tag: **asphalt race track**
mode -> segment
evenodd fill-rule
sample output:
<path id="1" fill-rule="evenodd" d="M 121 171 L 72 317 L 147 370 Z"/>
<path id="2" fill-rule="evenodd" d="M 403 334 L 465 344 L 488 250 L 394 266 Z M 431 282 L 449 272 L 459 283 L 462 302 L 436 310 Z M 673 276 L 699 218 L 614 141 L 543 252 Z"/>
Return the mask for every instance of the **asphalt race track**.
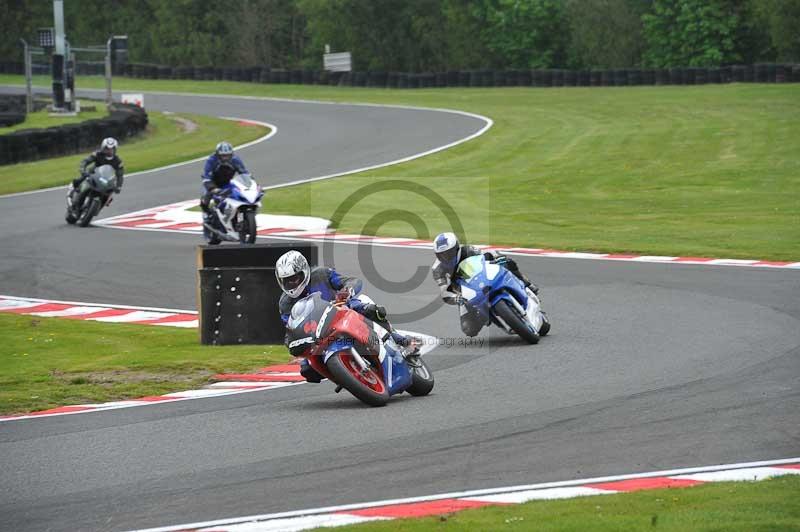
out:
<path id="1" fill-rule="evenodd" d="M 443 345 L 428 355 L 438 383 L 428 398 L 395 397 L 386 408 L 371 409 L 323 384 L 102 412 L 0 423 L 0 527 L 4 530 L 127 530 L 247 515 L 445 492 L 707 465 L 787 458 L 800 455 L 800 273 L 792 270 L 521 257 L 520 264 L 540 286 L 554 330 L 535 347 L 491 329 L 485 331 L 474 345 Z M 63 190 L 0 198 L 3 221 L 0 294 L 80 301 L 194 309 L 194 248 L 198 238 L 180 234 L 69 227 L 63 222 Z M 250 118 L 277 125 L 278 135 L 240 153 L 263 184 L 275 184 L 387 162 L 458 140 L 481 129 L 484 121 L 461 115 L 405 109 L 186 96 L 146 95 L 148 108 Z M 133 177 L 104 217 L 196 197 L 201 162 Z M 425 250 L 371 247 L 377 270 L 390 281 L 402 281 L 433 260 Z M 433 300 L 436 289 L 430 278 L 409 293 L 388 293 L 373 275 L 366 275 L 367 292 L 398 314 L 413 311 Z M 426 319 L 402 323 L 403 327 L 447 338 L 461 339 L 455 309 L 442 307 Z M 341 244 L 335 247 L 334 265 L 342 271 L 361 273 L 355 245 Z"/>

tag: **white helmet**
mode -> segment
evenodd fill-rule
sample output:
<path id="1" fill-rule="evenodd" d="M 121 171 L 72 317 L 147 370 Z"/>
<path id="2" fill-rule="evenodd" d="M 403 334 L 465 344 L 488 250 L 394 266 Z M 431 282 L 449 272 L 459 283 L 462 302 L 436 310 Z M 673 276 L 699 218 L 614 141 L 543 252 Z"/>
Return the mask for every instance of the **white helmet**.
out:
<path id="1" fill-rule="evenodd" d="M 434 240 L 433 244 L 436 257 L 444 266 L 450 270 L 454 270 L 458 262 L 460 247 L 459 242 L 455 234 L 451 232 L 446 232 L 438 235 Z"/>
<path id="2" fill-rule="evenodd" d="M 282 255 L 276 262 L 276 277 L 279 285 L 284 293 L 294 298 L 299 297 L 308 285 L 310 276 L 310 267 L 305 257 L 299 251 L 293 250 Z"/>
<path id="3" fill-rule="evenodd" d="M 115 156 L 118 145 L 118 141 L 113 137 L 109 137 L 102 140 L 100 147 L 100 152 L 104 155 L 106 159 L 111 160 Z"/>

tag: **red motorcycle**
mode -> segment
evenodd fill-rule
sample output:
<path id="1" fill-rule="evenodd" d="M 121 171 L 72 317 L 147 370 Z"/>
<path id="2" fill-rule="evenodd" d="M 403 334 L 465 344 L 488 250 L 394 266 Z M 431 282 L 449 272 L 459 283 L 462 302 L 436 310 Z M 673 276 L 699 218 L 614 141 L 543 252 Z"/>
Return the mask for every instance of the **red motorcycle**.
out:
<path id="1" fill-rule="evenodd" d="M 405 392 L 415 396 L 428 395 L 434 386 L 434 377 L 428 366 L 420 356 L 407 360 L 385 328 L 346 306 L 347 301 L 344 297 L 333 301 L 326 301 L 316 292 L 295 303 L 287 324 L 290 353 L 296 357 L 306 358 L 313 369 L 337 385 L 337 392 L 344 388 L 361 401 L 371 406 L 384 406 L 391 396 Z"/>

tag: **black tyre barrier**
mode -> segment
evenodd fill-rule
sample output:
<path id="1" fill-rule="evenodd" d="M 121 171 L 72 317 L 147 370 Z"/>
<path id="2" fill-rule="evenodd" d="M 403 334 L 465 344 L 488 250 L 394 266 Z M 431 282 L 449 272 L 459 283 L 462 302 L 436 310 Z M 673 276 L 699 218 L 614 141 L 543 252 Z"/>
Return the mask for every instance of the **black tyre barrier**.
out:
<path id="1" fill-rule="evenodd" d="M 795 82 L 800 82 L 800 65 L 796 65 L 792 67 L 792 81 Z"/>
<path id="2" fill-rule="evenodd" d="M 356 87 L 366 87 L 367 83 L 367 73 L 362 71 L 356 71 L 358 72 L 353 72 L 352 77 L 353 80 L 352 85 Z"/>
<path id="3" fill-rule="evenodd" d="M 539 87 L 553 87 L 553 70 L 540 70 L 542 83 Z"/>
<path id="4" fill-rule="evenodd" d="M 506 72 L 506 86 L 518 86 L 520 77 L 520 71 L 516 70 L 510 70 Z"/>
<path id="5" fill-rule="evenodd" d="M 0 126 L 5 127 L 12 126 L 24 122 L 26 116 L 25 112 L 4 111 L 0 111 Z"/>
<path id="6" fill-rule="evenodd" d="M 409 74 L 404 72 L 400 72 L 402 73 L 398 73 L 398 88 L 409 88 Z"/>
<path id="7" fill-rule="evenodd" d="M 372 88 L 385 88 L 387 84 L 387 73 L 383 71 L 374 71 L 372 72 L 365 72 L 366 82 L 366 86 Z"/>
<path id="8" fill-rule="evenodd" d="M 716 68 L 694 68 L 590 70 L 537 69 L 533 70 L 475 70 L 416 73 L 369 71 L 346 73 L 321 71 L 272 69 L 268 67 L 172 67 L 160 65 L 127 63 L 114 65 L 114 74 L 135 78 L 217 80 L 265 83 L 319 84 L 344 86 L 406 88 L 481 87 L 529 86 L 538 87 L 581 86 L 608 86 L 686 84 L 745 82 L 779 83 L 800 81 L 797 77 L 797 65 L 775 64 L 739 65 Z M 78 62 L 77 71 L 78 75 L 103 75 L 105 70 L 103 62 Z M 0 62 L 0 73 L 22 73 L 23 65 L 17 62 Z M 37 65 L 33 67 L 41 67 L 49 74 L 49 65 Z"/>
<path id="9" fill-rule="evenodd" d="M 147 126 L 147 115 L 143 109 L 131 105 L 121 104 L 113 104 L 110 108 L 110 115 L 106 118 L 98 120 L 90 120 L 77 124 L 69 124 L 62 126 L 44 129 L 24 130 L 0 136 L 0 164 L 10 164 L 76 153 L 96 149 L 103 137 L 112 136 L 122 140 L 136 134 Z"/>
<path id="10" fill-rule="evenodd" d="M 444 86 L 450 87 L 454 87 L 461 86 L 460 79 L 460 71 L 447 71 L 446 74 L 446 85 Z"/>
<path id="11" fill-rule="evenodd" d="M 481 87 L 481 75 L 480 71 L 474 70 L 469 72 L 469 87 Z"/>

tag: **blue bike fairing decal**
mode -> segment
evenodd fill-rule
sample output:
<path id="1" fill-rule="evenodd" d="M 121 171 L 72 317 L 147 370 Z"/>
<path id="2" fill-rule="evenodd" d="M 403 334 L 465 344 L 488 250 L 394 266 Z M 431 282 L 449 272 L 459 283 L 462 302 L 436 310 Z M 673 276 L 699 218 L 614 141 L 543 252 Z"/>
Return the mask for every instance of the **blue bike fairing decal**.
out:
<path id="1" fill-rule="evenodd" d="M 398 394 L 403 392 L 411 385 L 413 378 L 410 369 L 401 354 L 388 345 L 386 345 L 386 356 L 382 363 L 384 380 L 390 395 Z"/>

